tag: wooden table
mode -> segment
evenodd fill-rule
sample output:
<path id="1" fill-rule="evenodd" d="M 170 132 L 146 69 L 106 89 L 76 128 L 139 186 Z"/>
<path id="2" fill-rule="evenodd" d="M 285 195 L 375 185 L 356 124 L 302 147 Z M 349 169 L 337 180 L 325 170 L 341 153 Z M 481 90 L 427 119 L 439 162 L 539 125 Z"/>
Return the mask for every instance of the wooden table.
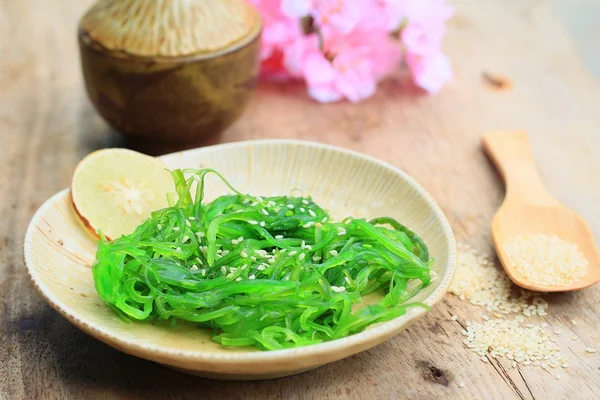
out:
<path id="1" fill-rule="evenodd" d="M 22 258 L 22 239 L 31 214 L 52 194 L 68 185 L 76 162 L 91 150 L 123 144 L 92 109 L 82 86 L 76 46 L 76 21 L 91 2 L 78 0 L 0 0 L 0 189 L 0 272 L 2 308 L 0 315 L 0 399 L 133 398 L 181 399 L 186 398 L 521 398 L 591 398 L 600 396 L 600 354 L 585 354 L 584 346 L 600 346 L 600 285 L 578 293 L 546 296 L 550 304 L 548 324 L 571 332 L 559 344 L 572 365 L 556 381 L 554 374 L 532 368 L 509 369 L 506 360 L 484 364 L 462 345 L 460 322 L 479 318 L 483 310 L 449 295 L 418 323 L 389 342 L 367 352 L 301 375 L 263 382 L 220 382 L 185 376 L 152 363 L 123 354 L 83 334 L 46 305 L 27 279 Z M 419 93 L 400 75 L 381 85 L 376 96 L 358 105 L 347 104 L 319 105 L 307 98 L 302 87 L 262 84 L 245 116 L 222 136 L 223 142 L 263 137 L 293 137 L 330 143 L 365 152 L 402 168 L 423 184 L 444 209 L 460 241 L 467 241 L 482 251 L 490 250 L 489 220 L 503 197 L 503 186 L 480 150 L 480 134 L 490 130 L 523 128 L 529 131 L 541 173 L 551 192 L 586 218 L 600 241 L 600 146 L 600 85 L 586 70 L 574 46 L 551 7 L 543 0 L 456 0 L 457 16 L 451 21 L 446 46 L 456 71 L 456 78 L 441 94 L 430 97 Z M 482 79 L 483 70 L 507 75 L 515 84 L 511 91 L 494 91 Z M 449 320 L 450 313 L 460 316 L 458 321 Z M 570 319 L 577 319 L 578 326 L 569 326 Z"/>

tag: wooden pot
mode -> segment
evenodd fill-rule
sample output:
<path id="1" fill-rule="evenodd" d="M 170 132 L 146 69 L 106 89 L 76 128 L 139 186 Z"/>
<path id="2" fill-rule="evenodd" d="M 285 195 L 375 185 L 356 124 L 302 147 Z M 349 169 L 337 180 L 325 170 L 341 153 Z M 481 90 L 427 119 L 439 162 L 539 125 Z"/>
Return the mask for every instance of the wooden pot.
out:
<path id="1" fill-rule="evenodd" d="M 86 89 L 93 104 L 107 122 L 125 135 L 170 148 L 206 142 L 210 136 L 218 134 L 238 118 L 251 98 L 258 73 L 261 21 L 258 12 L 242 0 L 100 0 L 82 18 L 78 34 L 82 68 Z"/>

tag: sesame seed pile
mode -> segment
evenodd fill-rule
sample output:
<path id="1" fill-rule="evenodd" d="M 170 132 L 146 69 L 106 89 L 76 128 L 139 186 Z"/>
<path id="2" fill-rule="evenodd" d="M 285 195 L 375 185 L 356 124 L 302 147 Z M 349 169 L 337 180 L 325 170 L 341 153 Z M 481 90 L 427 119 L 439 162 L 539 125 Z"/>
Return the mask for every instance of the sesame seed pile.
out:
<path id="1" fill-rule="evenodd" d="M 462 300 L 467 300 L 472 304 L 485 307 L 487 311 L 498 317 L 503 314 L 520 313 L 527 317 L 536 315 L 545 316 L 548 304 L 539 294 L 521 289 L 516 289 L 506 274 L 485 256 L 478 255 L 476 251 L 468 245 L 460 244 L 458 249 L 459 251 L 458 264 L 454 279 L 449 289 L 450 293 L 454 294 Z"/>
<path id="2" fill-rule="evenodd" d="M 554 286 L 563 286 L 578 282 L 585 274 L 586 268 L 588 263 L 583 254 L 579 252 L 577 246 L 567 242 L 555 236 L 548 236 L 541 234 L 532 234 L 530 235 L 518 235 L 508 240 L 504 245 L 504 249 L 515 268 L 530 282 L 541 285 Z"/>
<path id="3" fill-rule="evenodd" d="M 449 291 L 461 299 L 482 307 L 493 313 L 492 319 L 486 315 L 482 315 L 482 322 L 466 321 L 466 327 L 461 333 L 466 337 L 463 341 L 466 347 L 478 355 L 483 362 L 489 362 L 491 358 L 505 358 L 511 361 L 512 367 L 532 365 L 546 369 L 569 366 L 568 361 L 562 357 L 555 333 L 549 331 L 547 323 L 536 324 L 525 322 L 528 318 L 547 315 L 548 304 L 538 293 L 516 288 L 502 270 L 485 256 L 480 255 L 470 246 L 462 244 L 458 246 L 458 267 Z M 457 320 L 456 316 L 452 316 L 451 320 Z M 511 318 L 511 314 L 519 314 Z"/>
<path id="4" fill-rule="evenodd" d="M 536 325 L 524 322 L 525 316 L 519 316 L 511 320 L 497 319 L 488 319 L 481 323 L 474 323 L 467 320 L 467 328 L 461 332 L 465 337 L 464 342 L 468 348 L 479 355 L 484 362 L 489 362 L 488 356 L 493 358 L 504 357 L 512 361 L 512 366 L 516 368 L 517 364 L 539 366 L 544 369 L 569 366 L 567 360 L 562 358 L 558 345 L 556 336 L 550 333 L 546 324 Z"/>

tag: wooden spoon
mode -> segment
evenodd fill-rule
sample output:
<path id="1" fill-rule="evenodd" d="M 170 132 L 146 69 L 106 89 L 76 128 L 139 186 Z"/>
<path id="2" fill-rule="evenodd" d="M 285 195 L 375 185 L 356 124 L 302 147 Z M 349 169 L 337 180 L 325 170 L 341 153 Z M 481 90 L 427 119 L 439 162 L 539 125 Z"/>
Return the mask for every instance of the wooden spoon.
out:
<path id="1" fill-rule="evenodd" d="M 545 189 L 536 169 L 531 152 L 531 147 L 525 131 L 509 131 L 488 134 L 483 137 L 483 147 L 505 180 L 507 189 L 504 202 L 494 217 L 491 226 L 494 243 L 500 260 L 506 272 L 512 281 L 519 286 L 535 291 L 546 292 L 569 291 L 581 289 L 591 286 L 600 280 L 600 258 L 589 226 L 580 216 L 560 203 Z M 556 236 L 563 240 L 576 245 L 586 258 L 588 262 L 586 273 L 578 282 L 563 286 L 537 285 L 527 280 L 513 265 L 503 248 L 504 243 L 509 239 L 519 234 L 544 234 L 548 236 Z"/>

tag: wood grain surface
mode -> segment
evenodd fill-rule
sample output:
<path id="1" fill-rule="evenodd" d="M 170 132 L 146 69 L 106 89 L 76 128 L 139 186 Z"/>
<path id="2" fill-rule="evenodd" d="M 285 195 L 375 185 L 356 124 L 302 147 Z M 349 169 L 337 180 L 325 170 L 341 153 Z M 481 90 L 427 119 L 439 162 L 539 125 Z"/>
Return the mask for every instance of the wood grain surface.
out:
<path id="1" fill-rule="evenodd" d="M 478 319 L 482 310 L 449 295 L 418 323 L 390 341 L 370 351 L 298 376 L 262 382 L 219 382 L 187 376 L 119 352 L 81 333 L 44 303 L 27 278 L 22 259 L 22 238 L 33 212 L 51 195 L 68 185 L 76 162 L 93 149 L 126 144 L 94 112 L 84 92 L 76 47 L 76 21 L 91 2 L 79 0 L 0 0 L 0 216 L 0 399 L 156 398 L 161 399 L 214 398 L 303 398 L 486 398 L 592 399 L 600 394 L 600 354 L 585 354 L 585 346 L 600 347 L 600 286 L 573 293 L 548 295 L 549 315 L 545 321 L 568 332 L 559 344 L 571 367 L 557 374 L 527 367 L 512 370 L 504 360 L 485 364 L 464 348 L 460 332 L 466 319 Z M 244 117 L 217 140 L 228 141 L 269 137 L 292 137 L 334 144 L 368 153 L 401 168 L 423 184 L 445 211 L 459 239 L 487 252 L 491 247 L 489 220 L 503 198 L 503 185 L 480 149 L 480 136 L 490 130 L 527 129 L 544 183 L 557 198 L 589 220 L 597 242 L 600 238 L 600 158 L 597 154 L 600 138 L 600 84 L 587 72 L 575 47 L 554 11 L 545 0 L 455 0 L 457 14 L 451 22 L 445 48 L 455 64 L 456 78 L 437 96 L 424 96 L 400 74 L 383 83 L 374 97 L 358 105 L 347 104 L 319 105 L 307 98 L 301 85 L 262 84 Z M 497 91 L 481 78 L 484 71 L 508 76 L 513 84 L 511 90 Z M 458 322 L 448 318 L 452 313 L 458 315 Z"/>

